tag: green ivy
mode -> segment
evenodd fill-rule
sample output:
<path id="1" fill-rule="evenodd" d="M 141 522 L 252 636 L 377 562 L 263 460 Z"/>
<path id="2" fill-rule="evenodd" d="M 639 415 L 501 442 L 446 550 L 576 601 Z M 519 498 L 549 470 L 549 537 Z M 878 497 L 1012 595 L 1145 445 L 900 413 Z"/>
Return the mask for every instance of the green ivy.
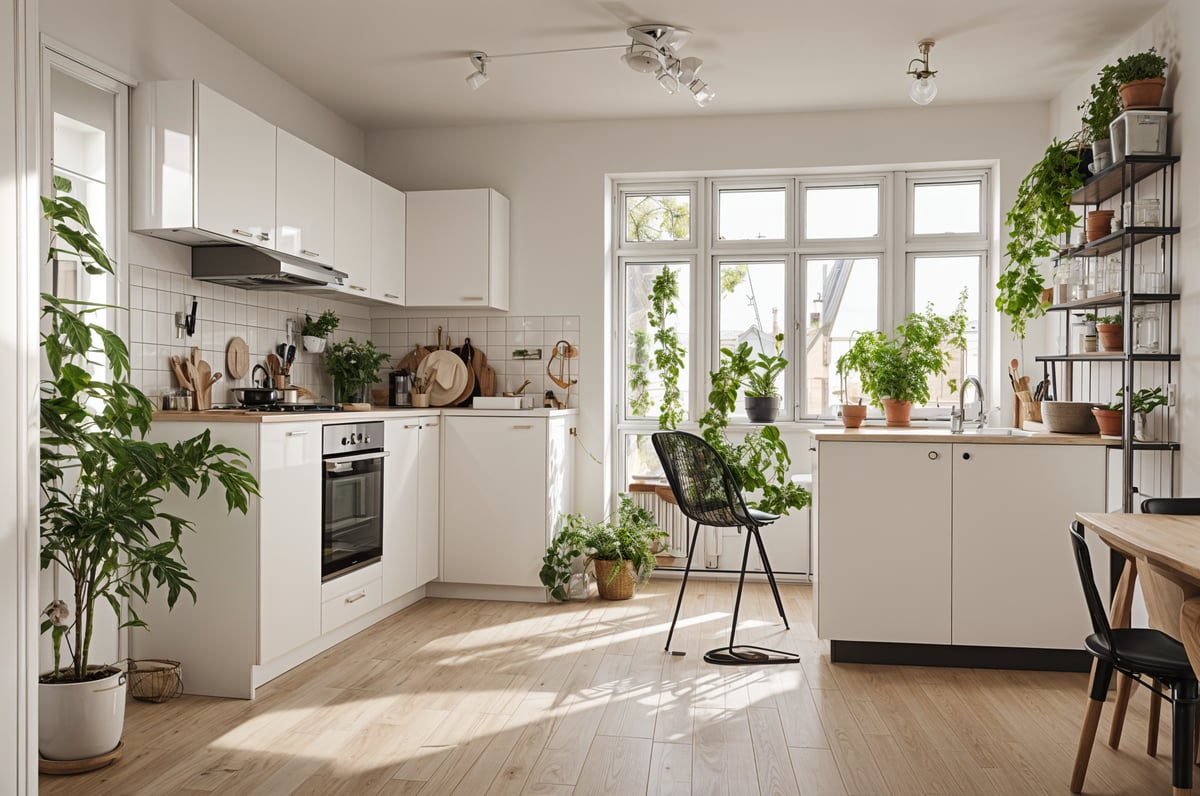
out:
<path id="1" fill-rule="evenodd" d="M 663 396 L 660 403 L 659 420 L 659 429 L 668 430 L 674 429 L 685 419 L 679 383 L 687 352 L 679 343 L 678 336 L 671 320 L 677 313 L 676 301 L 679 297 L 678 274 L 665 265 L 653 282 L 650 295 L 651 309 L 648 322 L 655 329 L 653 337 L 656 345 L 653 358 L 653 363 L 663 382 Z"/>
<path id="2" fill-rule="evenodd" d="M 648 372 L 650 353 L 649 349 L 650 341 L 649 334 L 644 330 L 639 329 L 632 332 L 633 348 L 632 362 L 627 365 L 628 373 L 628 387 L 630 396 L 630 411 L 633 416 L 645 416 L 650 409 L 650 398 L 648 390 L 650 385 Z"/>

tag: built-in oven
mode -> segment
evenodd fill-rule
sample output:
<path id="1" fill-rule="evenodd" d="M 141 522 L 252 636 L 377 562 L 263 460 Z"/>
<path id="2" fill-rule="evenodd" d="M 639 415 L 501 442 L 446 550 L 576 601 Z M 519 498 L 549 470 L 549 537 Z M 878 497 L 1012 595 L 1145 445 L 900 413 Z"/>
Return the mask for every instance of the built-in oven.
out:
<path id="1" fill-rule="evenodd" d="M 323 429 L 323 487 L 322 580 L 326 581 L 378 561 L 382 557 L 383 477 L 384 459 L 388 455 L 384 448 L 384 426 L 383 421 L 325 425 Z"/>

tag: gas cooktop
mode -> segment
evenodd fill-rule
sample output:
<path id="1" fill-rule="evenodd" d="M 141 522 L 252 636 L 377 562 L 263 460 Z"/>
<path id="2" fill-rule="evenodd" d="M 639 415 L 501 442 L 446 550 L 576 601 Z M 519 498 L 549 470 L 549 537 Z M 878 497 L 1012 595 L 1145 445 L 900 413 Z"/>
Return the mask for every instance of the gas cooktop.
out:
<path id="1" fill-rule="evenodd" d="M 342 406 L 338 405 L 298 403 L 277 403 L 262 405 L 224 405 L 211 407 L 215 410 L 232 410 L 248 412 L 277 413 L 318 413 L 339 412 L 343 411 Z"/>

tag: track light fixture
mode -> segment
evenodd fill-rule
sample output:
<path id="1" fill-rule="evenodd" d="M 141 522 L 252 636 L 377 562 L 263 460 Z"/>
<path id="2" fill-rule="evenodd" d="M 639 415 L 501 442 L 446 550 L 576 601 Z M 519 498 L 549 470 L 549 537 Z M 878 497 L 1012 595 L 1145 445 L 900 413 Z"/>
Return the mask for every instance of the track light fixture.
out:
<path id="1" fill-rule="evenodd" d="M 490 56 L 482 51 L 471 52 L 468 57 L 475 70 L 465 80 L 476 91 L 488 81 L 487 65 L 495 59 L 614 49 L 624 49 L 621 59 L 634 71 L 653 75 L 661 87 L 670 95 L 685 89 L 700 107 L 706 107 L 715 97 L 715 92 L 698 75 L 703 63 L 701 59 L 695 57 L 679 58 L 675 53 L 690 39 L 691 33 L 685 29 L 663 24 L 649 24 L 631 27 L 626 31 L 633 41 L 629 44 L 511 53 Z"/>
<path id="2" fill-rule="evenodd" d="M 472 52 L 469 56 L 471 62 L 475 67 L 475 71 L 466 78 L 466 82 L 470 86 L 472 90 L 477 90 L 481 87 L 488 81 L 489 77 L 486 70 L 487 64 L 490 60 L 486 54 L 481 52 Z"/>
<path id="3" fill-rule="evenodd" d="M 929 69 L 929 52 L 936 43 L 932 40 L 927 39 L 920 42 L 918 48 L 922 57 L 911 59 L 907 73 L 914 77 L 914 82 L 910 88 L 910 97 L 917 105 L 929 105 L 937 95 L 937 86 L 934 79 L 937 72 Z"/>

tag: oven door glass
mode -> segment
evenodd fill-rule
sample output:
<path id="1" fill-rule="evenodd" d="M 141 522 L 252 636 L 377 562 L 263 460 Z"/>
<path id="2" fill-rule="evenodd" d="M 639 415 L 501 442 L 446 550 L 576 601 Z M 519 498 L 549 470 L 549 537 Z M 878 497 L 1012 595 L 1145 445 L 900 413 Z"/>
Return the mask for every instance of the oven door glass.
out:
<path id="1" fill-rule="evenodd" d="M 382 457 L 348 462 L 327 461 L 324 482 L 323 509 L 323 546 L 322 575 L 326 578 L 380 557 L 382 553 Z M 336 462 L 336 470 L 328 466 Z"/>

